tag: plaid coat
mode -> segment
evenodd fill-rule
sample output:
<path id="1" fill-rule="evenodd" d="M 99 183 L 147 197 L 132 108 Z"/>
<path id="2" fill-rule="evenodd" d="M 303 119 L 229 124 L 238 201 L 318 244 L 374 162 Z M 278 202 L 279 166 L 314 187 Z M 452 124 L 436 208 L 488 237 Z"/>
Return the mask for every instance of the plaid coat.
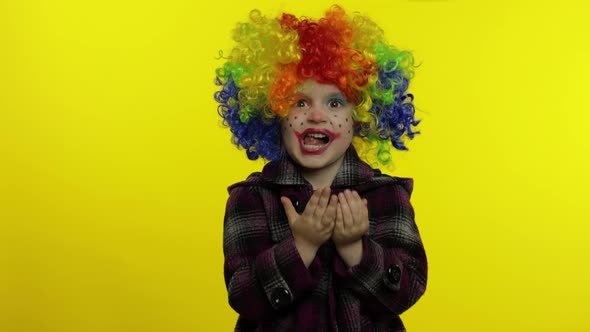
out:
<path id="1" fill-rule="evenodd" d="M 371 168 L 359 159 L 352 146 L 346 153 L 341 169 L 332 184 L 332 193 L 353 189 L 368 200 L 369 220 L 369 234 L 363 237 L 363 254 L 360 264 L 349 269 L 338 255 L 332 241 L 328 241 L 320 248 L 310 266 L 306 268 L 297 250 L 280 198 L 285 196 L 290 198 L 295 208 L 301 213 L 313 192 L 312 186 L 302 177 L 293 163 L 287 159 L 267 163 L 261 173 L 254 173 L 244 181 L 230 186 L 224 224 L 224 271 L 230 306 L 240 315 L 235 330 L 240 331 L 405 331 L 399 315 L 414 304 L 425 291 L 427 275 L 427 261 L 410 202 L 413 183 L 412 179 L 386 176 Z"/>

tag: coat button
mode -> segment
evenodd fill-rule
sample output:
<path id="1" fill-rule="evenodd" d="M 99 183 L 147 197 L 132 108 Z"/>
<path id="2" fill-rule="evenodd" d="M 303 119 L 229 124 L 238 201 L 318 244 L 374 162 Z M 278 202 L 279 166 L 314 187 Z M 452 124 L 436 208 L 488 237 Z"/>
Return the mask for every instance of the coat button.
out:
<path id="1" fill-rule="evenodd" d="M 291 301 L 291 293 L 285 288 L 278 288 L 274 289 L 271 295 L 271 299 L 273 307 L 278 308 L 284 307 L 284 306 L 289 304 Z"/>
<path id="2" fill-rule="evenodd" d="M 393 284 L 397 284 L 400 282 L 401 276 L 401 269 L 396 265 L 390 265 L 387 270 L 387 277 L 389 281 Z"/>
<path id="3" fill-rule="evenodd" d="M 301 205 L 297 199 L 298 198 L 294 195 L 289 195 L 288 197 L 290 200 L 293 206 L 298 213 L 302 213 Z"/>

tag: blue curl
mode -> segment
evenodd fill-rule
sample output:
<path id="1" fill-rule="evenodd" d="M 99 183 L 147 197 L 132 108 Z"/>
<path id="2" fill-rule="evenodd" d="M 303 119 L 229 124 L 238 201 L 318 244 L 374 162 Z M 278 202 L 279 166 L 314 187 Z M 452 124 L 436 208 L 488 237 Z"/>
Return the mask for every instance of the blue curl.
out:
<path id="1" fill-rule="evenodd" d="M 401 70 L 396 70 L 390 71 L 384 70 L 380 70 L 376 84 L 378 88 L 389 89 L 394 85 L 393 94 L 393 102 L 386 101 L 382 99 L 375 98 L 370 112 L 374 114 L 378 120 L 379 138 L 385 140 L 389 139 L 394 147 L 399 150 L 408 150 L 402 139 L 404 135 L 411 139 L 421 132 L 412 130 L 413 126 L 417 126 L 421 121 L 414 119 L 415 111 L 413 100 L 413 95 L 406 92 L 409 85 L 409 79 L 402 74 Z"/>
<path id="2" fill-rule="evenodd" d="M 223 125 L 229 127 L 232 133 L 232 143 L 245 149 L 247 156 L 250 160 L 255 160 L 261 157 L 268 160 L 279 160 L 281 156 L 281 139 L 279 117 L 265 118 L 260 115 L 246 116 L 240 112 L 240 107 L 238 96 L 240 89 L 235 83 L 231 75 L 225 83 L 218 76 L 214 83 L 222 88 L 213 95 L 215 99 L 219 104 L 218 109 L 218 113 L 223 119 Z M 254 112 L 254 114 L 263 114 L 263 112 Z"/>

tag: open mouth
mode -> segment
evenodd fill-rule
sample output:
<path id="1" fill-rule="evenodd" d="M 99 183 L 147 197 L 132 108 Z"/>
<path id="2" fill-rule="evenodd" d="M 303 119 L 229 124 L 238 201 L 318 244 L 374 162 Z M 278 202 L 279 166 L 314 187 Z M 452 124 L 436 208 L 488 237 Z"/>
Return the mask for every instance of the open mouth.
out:
<path id="1" fill-rule="evenodd" d="M 327 145 L 330 141 L 330 137 L 322 133 L 307 133 L 309 134 L 304 134 L 302 138 L 302 143 L 306 149 L 315 150 L 321 149 L 323 146 Z"/>
<path id="2" fill-rule="evenodd" d="M 328 130 L 324 129 L 307 129 L 302 133 L 294 132 L 298 138 L 300 143 L 300 147 L 303 154 L 321 154 L 331 143 L 338 135 Z"/>

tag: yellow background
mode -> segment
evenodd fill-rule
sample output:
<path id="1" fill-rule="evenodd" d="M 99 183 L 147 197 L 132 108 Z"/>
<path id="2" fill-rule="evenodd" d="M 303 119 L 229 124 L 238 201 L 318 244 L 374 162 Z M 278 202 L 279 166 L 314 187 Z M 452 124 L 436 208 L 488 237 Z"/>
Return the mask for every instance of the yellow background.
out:
<path id="1" fill-rule="evenodd" d="M 230 331 L 237 317 L 227 304 L 223 280 L 222 225 L 227 186 L 262 168 L 263 162 L 251 162 L 231 144 L 228 130 L 221 128 L 212 96 L 217 53 L 230 47 L 230 30 L 254 7 L 273 17 L 283 10 L 317 18 L 332 3 L 324 0 L 207 2 L 188 0 L 146 1 L 0 0 L 0 331 Z M 382 26 L 392 43 L 412 51 L 421 65 L 412 84 L 422 134 L 409 144 L 410 153 L 395 153 L 396 167 L 391 173 L 416 179 L 412 200 L 429 259 L 429 281 L 426 295 L 402 317 L 410 331 L 590 331 L 589 165 L 589 15 L 583 1 L 346 1 L 340 2 L 346 10 L 366 13 Z"/>

